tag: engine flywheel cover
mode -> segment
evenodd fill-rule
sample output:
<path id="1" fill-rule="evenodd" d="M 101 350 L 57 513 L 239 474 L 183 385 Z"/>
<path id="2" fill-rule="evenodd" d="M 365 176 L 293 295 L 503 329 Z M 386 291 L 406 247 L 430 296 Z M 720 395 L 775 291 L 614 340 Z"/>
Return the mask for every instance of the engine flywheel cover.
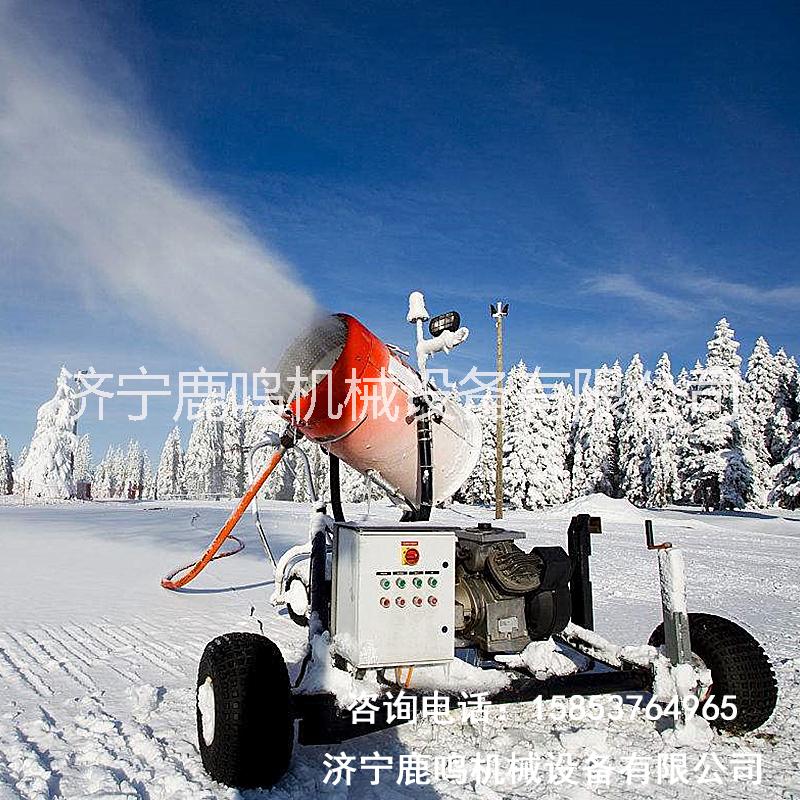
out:
<path id="1" fill-rule="evenodd" d="M 544 566 L 542 559 L 534 552 L 526 553 L 511 542 L 503 542 L 493 547 L 486 559 L 486 567 L 489 574 L 494 581 L 501 589 L 509 594 L 518 595 L 526 594 L 536 590 L 540 587 Z"/>

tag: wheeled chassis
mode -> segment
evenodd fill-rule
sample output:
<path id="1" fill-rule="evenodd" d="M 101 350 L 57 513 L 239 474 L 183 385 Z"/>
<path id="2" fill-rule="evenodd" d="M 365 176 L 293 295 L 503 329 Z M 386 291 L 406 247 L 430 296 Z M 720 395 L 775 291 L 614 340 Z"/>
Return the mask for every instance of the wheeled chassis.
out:
<path id="1" fill-rule="evenodd" d="M 572 518 L 567 535 L 567 550 L 572 567 L 569 588 L 571 607 L 570 639 L 554 635 L 554 640 L 588 659 L 587 667 L 573 674 L 539 679 L 513 669 L 504 669 L 512 678 L 507 686 L 486 696 L 486 702 L 493 704 L 527 702 L 540 698 L 545 700 L 556 696 L 647 693 L 652 691 L 654 678 L 652 667 L 616 659 L 616 664 L 598 657 L 590 641 L 584 640 L 582 631 L 591 632 L 594 627 L 593 593 L 590 575 L 591 536 L 602 531 L 600 518 L 582 514 Z M 334 744 L 403 724 L 394 718 L 387 718 L 388 707 L 382 703 L 369 722 L 354 722 L 351 713 L 339 706 L 333 693 L 306 693 L 301 687 L 292 689 L 292 710 L 298 725 L 298 742 L 305 745 Z M 311 636 L 329 630 L 330 616 L 330 583 L 326 579 L 326 564 L 328 557 L 327 531 L 319 530 L 313 535 L 310 559 L 310 614 L 314 624 Z M 336 522 L 344 522 L 339 491 L 338 460 L 331 455 L 331 507 Z M 439 692 L 439 696 L 447 697 L 452 709 L 463 698 L 457 692 Z M 405 695 L 422 695 L 413 688 L 403 688 Z M 304 663 L 299 678 L 306 668 Z"/>

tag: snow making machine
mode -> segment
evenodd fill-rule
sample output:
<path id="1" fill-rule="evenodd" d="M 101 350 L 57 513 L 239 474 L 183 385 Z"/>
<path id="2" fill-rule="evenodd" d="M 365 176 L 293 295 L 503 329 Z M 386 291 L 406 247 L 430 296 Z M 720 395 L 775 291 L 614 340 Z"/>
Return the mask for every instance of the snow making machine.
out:
<path id="1" fill-rule="evenodd" d="M 663 620 L 644 647 L 621 647 L 595 634 L 590 569 L 593 536 L 602 534 L 601 519 L 584 514 L 571 519 L 565 546 L 521 546 L 526 534 L 485 522 L 463 527 L 430 523 L 431 509 L 454 494 L 475 467 L 481 436 L 472 414 L 430 381 L 426 363 L 434 353 L 449 352 L 469 336 L 455 311 L 429 319 L 421 293 L 411 294 L 407 320 L 416 327 L 416 369 L 401 349 L 384 343 L 353 317 L 341 314 L 325 318 L 295 341 L 281 363 L 288 427 L 252 448 L 274 450 L 267 466 L 201 560 L 177 580 L 178 569 L 162 582 L 166 588 L 179 588 L 219 554 L 218 549 L 281 456 L 291 451 L 305 474 L 315 500 L 308 541 L 275 560 L 255 509 L 259 536 L 275 571 L 274 603 L 285 604 L 292 621 L 308 627 L 309 642 L 304 660 L 290 672 L 278 647 L 265 636 L 237 631 L 218 637 L 207 645 L 200 664 L 197 686 L 197 721 L 199 746 L 205 768 L 216 781 L 240 788 L 273 786 L 288 770 L 295 740 L 303 744 L 335 743 L 398 724 L 381 704 L 372 720 L 357 723 L 322 680 L 309 681 L 309 675 L 341 671 L 357 682 L 372 672 L 385 690 L 415 693 L 412 670 L 462 659 L 476 668 L 506 671 L 506 680 L 486 698 L 493 704 L 575 695 L 662 695 L 668 685 L 682 710 L 675 725 L 686 724 L 684 701 L 691 696 L 704 708 L 734 702 L 735 712 L 706 715 L 718 729 L 750 731 L 769 719 L 777 699 L 775 677 L 764 651 L 747 631 L 720 616 L 687 613 L 681 552 L 668 543 L 656 544 L 651 523 L 646 524 L 645 545 L 657 553 L 661 581 Z M 346 520 L 340 497 L 340 459 L 378 485 L 397 506 L 402 517 L 394 524 Z M 571 674 L 538 679 L 512 659 L 533 642 L 551 639 L 582 666 Z M 330 458 L 330 487 L 325 503 L 317 495 L 304 450 L 294 446 L 302 436 L 320 445 Z M 442 693 L 454 708 L 461 695 L 451 687 Z"/>

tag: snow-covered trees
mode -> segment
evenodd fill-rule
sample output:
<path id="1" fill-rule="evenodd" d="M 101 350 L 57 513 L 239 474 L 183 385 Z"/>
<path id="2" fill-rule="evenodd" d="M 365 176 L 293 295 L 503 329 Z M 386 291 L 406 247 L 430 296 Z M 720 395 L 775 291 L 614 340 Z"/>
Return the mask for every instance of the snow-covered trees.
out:
<path id="1" fill-rule="evenodd" d="M 184 463 L 185 467 L 184 478 L 187 492 L 190 496 L 199 498 L 225 495 L 224 454 L 224 404 L 221 398 L 212 396 L 205 400 L 198 411 L 186 450 Z"/>
<path id="2" fill-rule="evenodd" d="M 155 498 L 160 499 L 168 499 L 181 496 L 185 494 L 184 471 L 184 460 L 179 427 L 174 427 L 168 435 L 162 449 L 155 480 Z"/>
<path id="3" fill-rule="evenodd" d="M 528 385 L 530 376 L 524 363 L 520 361 L 508 373 L 505 380 L 503 399 L 504 428 L 503 433 L 503 479 L 504 497 L 515 507 L 525 507 L 529 478 L 528 474 L 535 458 L 533 451 L 535 446 L 533 429 L 532 398 L 528 393 Z"/>
<path id="4" fill-rule="evenodd" d="M 770 495 L 770 502 L 789 509 L 800 509 L 800 421 L 794 424 L 794 434 L 786 456 L 781 464 L 776 470 L 775 484 Z"/>
<path id="5" fill-rule="evenodd" d="M 619 451 L 620 491 L 635 505 L 645 504 L 646 496 L 647 470 L 649 465 L 646 448 L 648 432 L 647 420 L 648 410 L 648 393 L 644 378 L 644 369 L 639 355 L 635 353 L 623 377 L 618 434 Z"/>
<path id="6" fill-rule="evenodd" d="M 12 494 L 14 485 L 14 467 L 7 440 L 0 435 L 0 495 L 5 494 Z"/>
<path id="7" fill-rule="evenodd" d="M 685 420 L 680 410 L 681 395 L 673 380 L 669 356 L 663 352 L 657 363 L 651 385 L 647 415 L 645 481 L 645 505 L 659 507 L 672 503 L 680 496 L 679 473 L 679 454 L 686 436 Z"/>
<path id="8" fill-rule="evenodd" d="M 529 436 L 528 459 L 525 465 L 527 476 L 527 483 L 524 506 L 528 508 L 539 508 L 552 505 L 556 502 L 558 477 L 556 471 L 563 458 L 563 452 L 557 452 L 554 443 L 554 425 L 555 419 L 552 408 L 552 400 L 545 392 L 537 370 L 528 378 L 525 394 Z"/>
<path id="9" fill-rule="evenodd" d="M 552 439 L 548 457 L 550 480 L 550 503 L 555 504 L 563 503 L 571 497 L 572 489 L 571 483 L 572 455 L 571 441 L 573 421 L 575 410 L 575 398 L 572 389 L 560 381 L 554 388 L 551 398 L 551 417 Z"/>
<path id="10" fill-rule="evenodd" d="M 800 406 L 797 363 L 781 349 L 774 354 L 762 336 L 755 343 L 742 379 L 739 345 L 728 322 L 722 318 L 707 344 L 707 358 L 673 380 L 669 355 L 662 353 L 651 380 L 639 354 L 633 356 L 624 375 L 618 363 L 596 369 L 593 382 L 574 395 L 571 387 L 557 383 L 548 394 L 539 376 L 519 361 L 506 376 L 504 398 L 504 495 L 509 504 L 525 508 L 545 507 L 598 491 L 655 508 L 674 502 L 702 503 L 711 508 L 737 508 L 775 503 L 790 507 L 797 506 Z M 252 470 L 248 450 L 269 432 L 282 432 L 286 424 L 271 405 L 255 408 L 247 396 L 238 404 L 234 392 L 208 398 L 200 409 L 184 455 L 177 427 L 167 436 L 155 475 L 146 452 L 133 440 L 124 447 L 112 446 L 93 469 L 89 436 L 76 439 L 68 407 L 73 402 L 69 372 L 62 371 L 54 399 L 42 407 L 25 472 L 24 449 L 13 468 L 7 444 L 0 438 L 0 492 L 27 490 L 19 476 L 36 474 L 43 481 L 41 465 L 48 462 L 62 481 L 59 496 L 69 496 L 70 482 L 92 478 L 94 498 L 240 497 L 271 456 L 271 447 L 256 453 Z M 473 504 L 490 504 L 494 498 L 496 461 L 496 396 L 489 393 L 465 406 L 478 419 L 483 441 L 475 469 L 453 499 Z M 259 494 L 263 498 L 306 501 L 311 497 L 302 463 L 291 456 L 280 463 Z M 296 445 L 309 455 L 314 483 L 323 495 L 328 481 L 328 453 L 307 439 Z M 365 477 L 341 464 L 342 497 L 348 502 L 363 502 L 368 496 Z"/>
<path id="11" fill-rule="evenodd" d="M 476 405 L 466 405 L 467 410 L 476 415 L 481 430 L 482 444 L 477 462 L 470 476 L 456 494 L 455 499 L 471 504 L 488 504 L 492 502 L 494 497 L 496 458 L 496 422 L 497 406 L 496 399 L 491 393 L 486 392 Z"/>
<path id="12" fill-rule="evenodd" d="M 29 495 L 50 499 L 69 499 L 75 496 L 74 458 L 77 441 L 75 430 L 75 419 L 77 408 L 71 374 L 62 366 L 56 382 L 56 390 L 53 398 L 42 405 L 38 411 L 36 428 L 24 463 L 19 471 L 19 490 Z"/>
<path id="13" fill-rule="evenodd" d="M 245 490 L 246 480 L 246 464 L 245 449 L 247 420 L 252 417 L 252 410 L 248 400 L 245 406 L 240 409 L 235 392 L 232 388 L 229 392 L 225 401 L 223 417 L 223 477 L 226 494 L 236 497 L 242 496 Z"/>
<path id="14" fill-rule="evenodd" d="M 141 448 L 138 441 L 130 440 L 128 444 L 122 481 L 122 487 L 121 494 L 128 499 L 141 499 L 144 487 L 144 460 Z"/>
<path id="15" fill-rule="evenodd" d="M 723 318 L 717 324 L 713 337 L 708 343 L 706 366 L 695 371 L 694 395 L 691 416 L 691 431 L 688 437 L 686 456 L 686 492 L 688 499 L 707 508 L 741 508 L 753 500 L 756 493 L 751 460 L 742 452 L 743 437 L 738 416 L 741 387 L 739 345 L 727 320 Z"/>
<path id="16" fill-rule="evenodd" d="M 80 481 L 91 481 L 93 469 L 93 458 L 91 446 L 91 440 L 89 434 L 84 434 L 78 438 L 74 459 L 74 478 L 76 483 Z"/>
<path id="17" fill-rule="evenodd" d="M 594 384 L 582 391 L 577 405 L 573 445 L 574 457 L 572 485 L 574 496 L 580 496 L 599 492 L 614 496 L 618 483 L 618 439 L 615 415 L 619 389 L 618 364 L 610 369 L 604 364 L 595 374 Z"/>
<path id="18" fill-rule="evenodd" d="M 773 464 L 779 464 L 785 459 L 792 441 L 793 420 L 798 420 L 798 368 L 794 358 L 789 358 L 783 349 L 779 349 L 775 355 L 774 362 L 776 377 L 775 402 L 774 410 L 770 417 L 766 430 L 767 447 L 771 455 Z"/>

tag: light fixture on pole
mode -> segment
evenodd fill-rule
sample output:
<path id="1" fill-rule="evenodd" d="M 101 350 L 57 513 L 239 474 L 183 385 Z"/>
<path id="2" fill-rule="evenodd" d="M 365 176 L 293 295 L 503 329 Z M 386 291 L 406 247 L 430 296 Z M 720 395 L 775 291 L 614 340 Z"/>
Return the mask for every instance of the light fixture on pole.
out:
<path id="1" fill-rule="evenodd" d="M 503 381 L 503 319 L 508 315 L 509 304 L 499 299 L 496 303 L 490 304 L 490 314 L 495 321 L 497 341 L 496 346 L 497 397 L 496 404 L 496 464 L 495 487 L 495 519 L 503 519 Z"/>

